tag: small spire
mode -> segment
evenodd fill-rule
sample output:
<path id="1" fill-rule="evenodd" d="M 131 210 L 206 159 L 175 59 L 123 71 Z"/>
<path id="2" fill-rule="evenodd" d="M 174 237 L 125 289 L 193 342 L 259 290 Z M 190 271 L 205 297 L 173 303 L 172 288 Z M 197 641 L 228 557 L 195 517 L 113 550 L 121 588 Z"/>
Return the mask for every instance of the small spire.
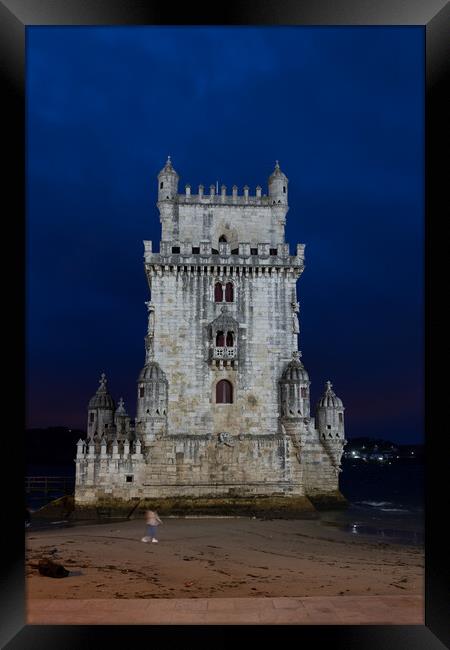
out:
<path id="1" fill-rule="evenodd" d="M 279 161 L 277 159 L 275 162 L 275 169 L 280 169 L 279 165 Z"/>
<path id="2" fill-rule="evenodd" d="M 106 376 L 104 372 L 101 373 L 101 374 L 99 390 L 106 390 L 106 385 L 107 381 Z"/>
<path id="3" fill-rule="evenodd" d="M 327 392 L 330 392 L 332 387 L 332 383 L 329 381 L 328 382 L 327 380 L 326 385 Z"/>

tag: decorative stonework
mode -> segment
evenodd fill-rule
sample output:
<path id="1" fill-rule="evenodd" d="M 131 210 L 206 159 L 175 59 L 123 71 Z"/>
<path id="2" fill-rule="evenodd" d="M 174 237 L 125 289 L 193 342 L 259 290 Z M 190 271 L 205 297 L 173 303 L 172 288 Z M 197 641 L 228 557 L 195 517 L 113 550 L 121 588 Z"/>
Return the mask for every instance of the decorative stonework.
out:
<path id="1" fill-rule="evenodd" d="M 108 500 L 192 498 L 212 499 L 281 496 L 288 500 L 328 495 L 331 500 L 338 494 L 340 463 L 345 439 L 342 403 L 328 382 L 313 418 L 310 413 L 309 376 L 297 348 L 300 329 L 296 284 L 304 269 L 304 245 L 299 243 L 292 257 L 285 239 L 285 225 L 288 208 L 288 180 L 277 163 L 269 179 L 267 196 L 258 185 L 254 197 L 246 186 L 242 195 L 235 186 L 230 196 L 211 185 L 207 195 L 201 185 L 196 195 L 187 184 L 184 194 L 178 194 L 178 178 L 170 157 L 158 175 L 158 204 L 163 233 L 158 254 L 153 251 L 152 242 L 144 241 L 144 266 L 152 298 L 146 301 L 148 320 L 145 341 L 145 364 L 137 380 L 137 410 L 135 422 L 128 416 L 122 398 L 117 407 L 107 388 L 106 375 L 102 375 L 98 391 L 88 405 L 88 439 L 77 442 L 76 501 L 78 507 Z"/>

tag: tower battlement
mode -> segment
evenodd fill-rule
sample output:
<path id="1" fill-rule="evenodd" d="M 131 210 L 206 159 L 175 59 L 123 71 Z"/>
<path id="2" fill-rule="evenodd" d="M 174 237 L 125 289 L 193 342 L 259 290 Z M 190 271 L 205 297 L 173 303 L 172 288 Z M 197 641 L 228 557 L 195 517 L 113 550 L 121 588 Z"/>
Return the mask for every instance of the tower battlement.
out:
<path id="1" fill-rule="evenodd" d="M 177 194 L 173 200 L 181 204 L 185 203 L 191 205 L 197 203 L 204 205 L 250 206 L 254 205 L 271 207 L 281 200 L 261 193 L 261 188 L 257 188 L 254 195 L 250 194 L 248 186 L 244 186 L 242 194 L 238 194 L 238 189 L 236 186 L 236 191 L 227 195 L 225 185 L 220 193 L 217 193 L 215 189 L 211 189 L 207 195 L 201 190 L 196 194 L 191 194 L 190 190 L 190 186 L 186 186 L 186 190 L 184 194 Z"/>

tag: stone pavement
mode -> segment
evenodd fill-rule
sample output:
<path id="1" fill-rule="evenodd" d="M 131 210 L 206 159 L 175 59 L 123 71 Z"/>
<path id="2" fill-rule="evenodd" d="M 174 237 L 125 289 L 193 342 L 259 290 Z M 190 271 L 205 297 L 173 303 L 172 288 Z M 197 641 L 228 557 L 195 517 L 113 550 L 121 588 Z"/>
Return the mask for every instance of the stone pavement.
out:
<path id="1" fill-rule="evenodd" d="M 424 625 L 424 601 L 422 595 L 387 596 L 355 596 L 288 598 L 219 598 L 171 599 L 29 599 L 27 603 L 27 624 L 68 625 L 99 624 L 103 625 L 154 624 L 316 624 L 322 625 L 331 624 L 356 625 L 360 624 L 401 625 Z"/>

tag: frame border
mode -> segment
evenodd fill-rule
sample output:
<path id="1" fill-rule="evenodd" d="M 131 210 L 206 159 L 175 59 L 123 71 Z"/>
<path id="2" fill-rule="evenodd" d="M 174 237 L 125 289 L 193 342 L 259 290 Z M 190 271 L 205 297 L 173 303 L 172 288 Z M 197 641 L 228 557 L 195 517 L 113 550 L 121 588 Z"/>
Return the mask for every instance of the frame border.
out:
<path id="1" fill-rule="evenodd" d="M 14 217 L 14 241 L 24 253 L 24 258 L 16 254 L 7 267 L 8 277 L 13 276 L 25 293 L 26 156 L 25 149 L 25 61 L 26 27 L 42 25 L 194 25 L 405 26 L 421 26 L 425 29 L 426 71 L 426 171 L 425 273 L 426 293 L 425 316 L 426 440 L 425 625 L 412 626 L 332 625 L 298 625 L 292 630 L 298 641 L 333 644 L 333 648 L 394 648 L 439 650 L 450 642 L 448 618 L 448 586 L 445 579 L 448 556 L 441 518 L 449 510 L 444 501 L 446 487 L 432 482 L 432 475 L 444 478 L 448 475 L 449 452 L 444 453 L 443 446 L 448 439 L 429 429 L 435 425 L 435 416 L 446 402 L 443 385 L 437 380 L 437 355 L 432 356 L 431 343 L 439 333 L 431 307 L 431 288 L 435 287 L 443 269 L 437 270 L 431 264 L 431 239 L 440 235 L 436 223 L 444 205 L 444 188 L 448 180 L 448 162 L 445 168 L 443 147 L 445 92 L 444 62 L 450 59 L 446 28 L 450 23 L 450 6 L 443 0 L 334 0 L 261 0 L 257 3 L 229 1 L 213 11 L 188 4 L 179 7 L 175 13 L 171 6 L 143 0 L 38 0 L 0 0 L 0 70 L 4 89 L 5 125 L 3 141 L 7 171 L 2 193 L 10 209 L 4 213 Z M 17 495 L 8 519 L 15 528 L 3 536 L 10 545 L 2 556 L 10 562 L 2 565 L 2 648 L 75 648 L 100 644 L 108 636 L 125 645 L 139 636 L 171 640 L 176 647 L 191 638 L 213 640 L 216 645 L 229 644 L 236 632 L 241 636 L 244 626 L 39 626 L 25 625 L 25 586 L 23 516 L 24 437 L 25 417 L 19 423 L 14 414 L 25 413 L 25 352 L 23 348 L 25 333 L 25 300 L 21 301 L 16 287 L 6 282 L 7 302 L 17 318 L 9 338 L 20 338 L 8 377 L 17 388 L 14 408 L 8 408 L 9 426 L 5 428 L 5 435 L 14 436 L 14 459 L 20 458 L 20 463 L 6 462 L 4 466 L 9 470 L 8 494 Z M 287 626 L 250 626 L 252 638 L 263 632 L 268 641 L 277 641 Z M 220 642 L 215 629 L 221 627 Z M 434 262 L 446 258 L 435 255 Z"/>

